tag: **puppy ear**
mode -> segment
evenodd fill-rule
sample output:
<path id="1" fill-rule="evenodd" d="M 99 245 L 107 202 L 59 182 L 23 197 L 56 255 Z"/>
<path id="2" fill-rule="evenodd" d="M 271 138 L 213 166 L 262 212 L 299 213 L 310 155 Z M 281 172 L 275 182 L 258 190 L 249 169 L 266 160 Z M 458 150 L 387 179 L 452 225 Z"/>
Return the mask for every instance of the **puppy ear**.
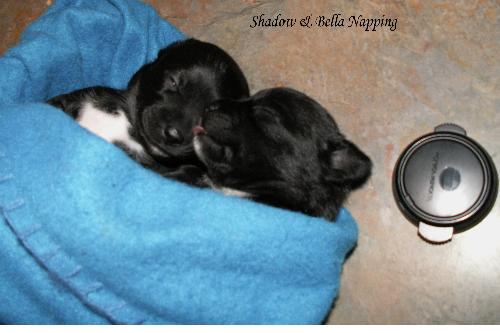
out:
<path id="1" fill-rule="evenodd" d="M 368 156 L 367 156 L 356 146 L 350 141 L 342 139 L 341 141 L 336 141 L 330 140 L 321 154 L 320 159 L 324 169 L 323 175 L 327 181 L 340 185 L 345 186 L 349 189 L 354 189 L 364 184 L 371 174 L 372 164 Z"/>

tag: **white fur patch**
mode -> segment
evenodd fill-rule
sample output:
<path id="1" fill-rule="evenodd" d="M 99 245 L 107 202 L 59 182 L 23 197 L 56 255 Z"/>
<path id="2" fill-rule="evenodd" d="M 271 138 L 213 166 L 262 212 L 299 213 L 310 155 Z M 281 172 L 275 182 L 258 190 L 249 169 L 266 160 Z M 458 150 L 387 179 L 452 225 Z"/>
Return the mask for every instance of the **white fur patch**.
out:
<path id="1" fill-rule="evenodd" d="M 132 138 L 129 133 L 130 123 L 122 110 L 117 110 L 118 114 L 111 114 L 96 108 L 91 102 L 87 102 L 83 107 L 77 119 L 77 121 L 80 125 L 96 135 L 111 143 L 120 143 L 135 153 L 144 154 L 144 147 Z"/>
<path id="2" fill-rule="evenodd" d="M 230 196 L 234 196 L 242 198 L 250 198 L 251 196 L 252 195 L 248 193 L 243 191 L 238 190 L 225 187 L 211 187 L 215 190 L 221 192 L 225 195 Z"/>
<path id="3" fill-rule="evenodd" d="M 150 144 L 149 147 L 155 155 L 166 157 L 169 157 L 169 155 L 165 153 L 155 146 Z"/>
<path id="4" fill-rule="evenodd" d="M 246 192 L 226 187 L 221 187 L 214 184 L 211 179 L 207 176 L 205 176 L 204 181 L 204 183 L 208 185 L 214 190 L 228 196 L 233 196 L 243 198 L 251 198 L 251 194 Z"/>
<path id="5" fill-rule="evenodd" d="M 198 137 L 196 135 L 193 140 L 193 146 L 196 154 L 201 161 L 206 164 L 204 158 L 202 150 L 201 143 Z"/>

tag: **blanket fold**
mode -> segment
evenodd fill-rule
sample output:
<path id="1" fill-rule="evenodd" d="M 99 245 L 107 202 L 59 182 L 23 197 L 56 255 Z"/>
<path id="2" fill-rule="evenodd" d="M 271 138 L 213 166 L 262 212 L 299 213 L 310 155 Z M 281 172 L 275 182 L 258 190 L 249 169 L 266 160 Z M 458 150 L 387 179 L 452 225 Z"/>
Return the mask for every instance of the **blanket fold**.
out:
<path id="1" fill-rule="evenodd" d="M 88 86 L 103 85 L 123 89 L 131 75 L 142 65 L 155 58 L 159 49 L 185 36 L 159 17 L 151 7 L 132 0 L 90 0 L 80 1 L 58 0 L 24 32 L 18 45 L 6 52 L 0 60 L 0 256 L 0 322 L 33 324 L 60 323 L 86 324 L 121 323 L 126 324 L 251 323 L 320 323 L 328 313 L 338 292 L 342 263 L 357 241 L 357 225 L 346 209 L 342 209 L 335 223 L 259 204 L 243 199 L 227 197 L 207 189 L 197 189 L 162 177 L 140 166 L 119 149 L 86 131 L 61 111 L 42 103 L 49 97 Z"/>

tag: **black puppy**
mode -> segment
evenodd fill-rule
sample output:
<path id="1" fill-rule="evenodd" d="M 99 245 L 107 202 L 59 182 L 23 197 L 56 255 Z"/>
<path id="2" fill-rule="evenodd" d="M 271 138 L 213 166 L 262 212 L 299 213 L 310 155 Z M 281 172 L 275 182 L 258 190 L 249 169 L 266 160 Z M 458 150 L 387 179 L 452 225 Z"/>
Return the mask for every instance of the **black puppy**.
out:
<path id="1" fill-rule="evenodd" d="M 333 220 L 350 191 L 359 187 L 367 180 L 371 172 L 371 161 L 366 155 L 340 133 L 334 120 L 322 106 L 304 94 L 288 88 L 276 88 L 259 92 L 250 98 L 238 101 L 232 100 L 225 100 L 214 103 L 203 113 L 199 125 L 194 128 L 194 145 L 197 155 L 207 165 L 209 181 L 214 188 L 221 190 L 225 193 L 247 197 L 260 202 L 283 208 L 299 211 L 309 215 Z"/>
<path id="2" fill-rule="evenodd" d="M 234 60 L 224 51 L 215 45 L 193 39 L 172 43 L 159 52 L 156 60 L 143 66 L 132 78 L 124 91 L 103 87 L 90 87 L 50 99 L 48 103 L 60 108 L 73 117 L 83 126 L 108 141 L 120 146 L 133 158 L 145 166 L 167 177 L 174 178 L 195 185 L 204 186 L 203 179 L 205 168 L 195 155 L 192 144 L 193 135 L 192 130 L 205 107 L 215 100 L 226 98 L 237 99 L 249 96 L 249 91 L 247 82 L 241 70 Z"/>

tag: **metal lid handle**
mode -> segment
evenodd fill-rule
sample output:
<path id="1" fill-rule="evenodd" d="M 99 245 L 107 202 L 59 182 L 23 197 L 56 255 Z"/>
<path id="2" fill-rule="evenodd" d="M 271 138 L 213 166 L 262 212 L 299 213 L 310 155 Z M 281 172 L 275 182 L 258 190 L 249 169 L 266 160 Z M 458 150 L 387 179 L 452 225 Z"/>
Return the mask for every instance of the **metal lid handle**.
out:
<path id="1" fill-rule="evenodd" d="M 419 235 L 426 240 L 433 243 L 443 243 L 448 241 L 452 239 L 454 228 L 452 227 L 438 227 L 434 226 L 421 222 L 419 224 Z"/>

